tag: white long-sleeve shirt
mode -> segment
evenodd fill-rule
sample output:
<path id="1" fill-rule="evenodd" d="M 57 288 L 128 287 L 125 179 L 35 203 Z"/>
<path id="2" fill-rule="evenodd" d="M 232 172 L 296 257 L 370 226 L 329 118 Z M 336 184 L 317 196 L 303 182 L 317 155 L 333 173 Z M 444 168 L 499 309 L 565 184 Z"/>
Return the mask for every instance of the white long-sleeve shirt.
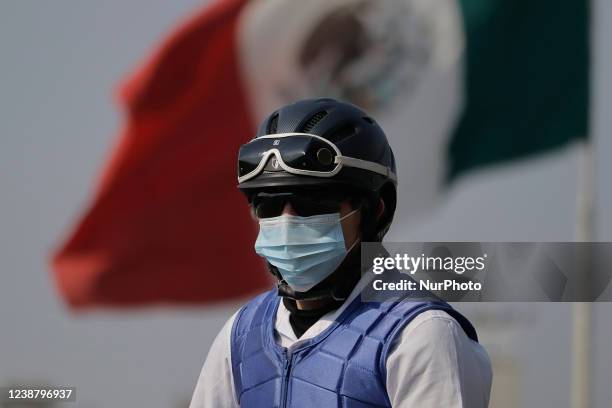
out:
<path id="1" fill-rule="evenodd" d="M 491 363 L 485 349 L 467 336 L 458 322 L 444 311 L 431 310 L 422 313 L 405 326 L 394 342 L 386 362 L 387 371 L 386 384 L 388 396 L 393 407 L 409 407 L 482 408 L 488 406 L 492 379 Z M 199 378 L 189 408 L 239 408 L 235 393 L 231 362 L 231 332 L 236 313 L 226 323 L 217 336 L 210 349 Z M 275 324 L 275 338 L 280 345 L 289 349 L 297 347 L 305 340 L 313 337 L 325 330 L 359 293 L 362 281 L 341 307 L 323 316 L 297 340 L 289 321 L 290 313 L 281 301 L 278 307 Z"/>

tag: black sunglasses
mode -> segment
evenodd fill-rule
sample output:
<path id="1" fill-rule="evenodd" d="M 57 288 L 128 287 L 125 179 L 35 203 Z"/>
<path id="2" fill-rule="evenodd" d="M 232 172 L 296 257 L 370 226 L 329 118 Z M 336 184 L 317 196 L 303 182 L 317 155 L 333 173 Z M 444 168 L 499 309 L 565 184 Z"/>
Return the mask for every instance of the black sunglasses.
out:
<path id="1" fill-rule="evenodd" d="M 350 198 L 346 193 L 338 192 L 295 192 L 273 193 L 258 193 L 252 198 L 251 205 L 257 218 L 269 218 L 281 215 L 287 203 L 289 202 L 296 215 L 305 217 L 315 215 L 336 213 L 340 211 L 341 203 Z"/>

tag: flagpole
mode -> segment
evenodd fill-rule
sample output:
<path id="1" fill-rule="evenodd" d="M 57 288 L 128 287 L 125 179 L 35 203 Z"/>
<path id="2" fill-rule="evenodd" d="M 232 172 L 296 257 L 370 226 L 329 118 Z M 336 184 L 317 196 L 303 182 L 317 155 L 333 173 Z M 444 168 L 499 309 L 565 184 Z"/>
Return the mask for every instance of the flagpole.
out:
<path id="1" fill-rule="evenodd" d="M 590 408 L 590 388 L 591 358 L 590 354 L 591 342 L 591 304 L 587 302 L 573 302 L 572 354 L 571 408 Z M 582 147 L 579 191 L 576 238 L 580 242 L 593 242 L 593 198 L 594 194 L 593 185 L 593 149 L 591 141 L 586 141 Z M 583 276 L 585 284 L 589 284 L 588 270 L 579 271 Z M 584 286 L 578 292 L 584 293 Z"/>

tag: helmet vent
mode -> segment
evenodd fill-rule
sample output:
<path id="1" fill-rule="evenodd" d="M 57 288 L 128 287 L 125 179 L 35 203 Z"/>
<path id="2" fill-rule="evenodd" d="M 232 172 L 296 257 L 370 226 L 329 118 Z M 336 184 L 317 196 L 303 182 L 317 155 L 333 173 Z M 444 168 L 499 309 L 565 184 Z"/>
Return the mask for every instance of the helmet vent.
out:
<path id="1" fill-rule="evenodd" d="M 364 120 L 370 124 L 373 125 L 375 124 L 374 120 L 370 117 L 366 116 L 362 118 L 364 119 Z"/>
<path id="2" fill-rule="evenodd" d="M 276 133 L 277 129 L 278 120 L 279 114 L 277 113 L 275 113 L 270 120 L 268 126 L 267 132 L 268 134 L 272 134 Z"/>
<path id="3" fill-rule="evenodd" d="M 352 124 L 348 124 L 336 129 L 331 132 L 328 132 L 329 136 L 326 136 L 326 139 L 333 143 L 337 143 L 349 137 L 353 136 L 356 132 L 356 128 Z"/>
<path id="4" fill-rule="evenodd" d="M 327 114 L 327 111 L 319 111 L 309 118 L 306 122 L 302 128 L 302 132 L 307 133 L 313 129 Z"/>

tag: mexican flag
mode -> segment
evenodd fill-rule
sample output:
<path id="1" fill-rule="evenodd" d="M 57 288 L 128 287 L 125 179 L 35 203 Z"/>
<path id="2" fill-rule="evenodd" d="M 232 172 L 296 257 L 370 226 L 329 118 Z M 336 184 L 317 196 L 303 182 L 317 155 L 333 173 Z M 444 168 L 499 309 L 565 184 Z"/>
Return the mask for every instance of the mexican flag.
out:
<path id="1" fill-rule="evenodd" d="M 162 302 L 178 304 L 218 301 L 251 294 L 270 285 L 261 261 L 252 250 L 257 228 L 236 188 L 235 164 L 238 147 L 251 138 L 259 121 L 275 108 L 297 99 L 316 96 L 331 96 L 357 104 L 376 117 L 385 130 L 398 162 L 398 210 L 390 239 L 401 242 L 402 232 L 436 202 L 445 185 L 463 174 L 482 167 L 556 148 L 588 135 L 589 4 L 583 1 L 521 0 L 324 0 L 219 0 L 208 4 L 167 36 L 120 88 L 120 101 L 127 116 L 118 143 L 103 172 L 96 194 L 52 259 L 56 282 L 63 297 L 74 307 L 110 305 L 143 305 Z"/>

